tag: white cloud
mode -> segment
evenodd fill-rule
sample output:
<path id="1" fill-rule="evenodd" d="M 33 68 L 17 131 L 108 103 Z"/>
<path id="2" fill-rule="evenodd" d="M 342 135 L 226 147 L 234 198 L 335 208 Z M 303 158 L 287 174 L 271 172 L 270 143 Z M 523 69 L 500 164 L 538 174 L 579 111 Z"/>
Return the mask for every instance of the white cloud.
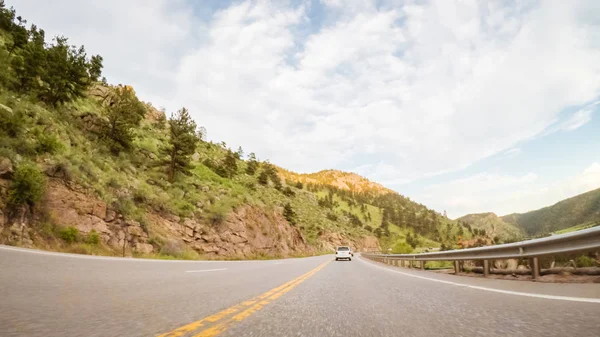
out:
<path id="1" fill-rule="evenodd" d="M 447 209 L 450 217 L 458 217 L 469 213 L 494 212 L 499 215 L 503 215 L 515 212 L 524 212 L 551 205 L 559 201 L 600 187 L 600 163 L 596 162 L 573 176 L 551 182 L 547 180 L 540 180 L 536 174 L 531 173 L 521 176 L 517 176 L 483 173 L 468 177 L 430 186 L 426 188 L 422 195 L 418 195 L 418 200 L 440 211 Z"/>
<path id="2" fill-rule="evenodd" d="M 184 59 L 178 77 L 179 100 L 190 105 L 201 123 L 206 125 L 214 138 L 245 146 L 281 165 L 300 171 L 311 171 L 331 167 L 353 168 L 377 181 L 400 182 L 463 168 L 480 159 L 502 151 L 541 132 L 554 122 L 564 108 L 593 101 L 600 91 L 599 47 L 591 34 L 593 27 L 582 21 L 580 15 L 585 2 L 540 2 L 537 8 L 504 7 L 494 3 L 465 2 L 458 4 L 442 1 L 378 10 L 367 2 L 343 8 L 330 1 L 328 5 L 341 13 L 336 21 L 299 41 L 295 31 L 307 20 L 302 8 L 282 7 L 268 2 L 240 3 L 218 14 L 209 25 L 207 41 Z"/>
<path id="3" fill-rule="evenodd" d="M 522 152 L 521 148 L 517 148 L 512 148 L 504 152 L 505 155 L 510 156 L 514 156 L 518 155 Z"/>
<path id="4" fill-rule="evenodd" d="M 371 1 L 346 2 L 326 0 L 326 16 L 319 31 L 313 31 L 305 6 L 264 0 L 235 2 L 206 20 L 194 16 L 191 1 L 50 1 L 17 0 L 14 5 L 27 18 L 54 33 L 59 32 L 105 56 L 106 72 L 110 80 L 132 84 L 143 98 L 172 109 L 186 105 L 213 139 L 244 148 L 285 167 L 300 171 L 312 171 L 327 168 L 355 168 L 372 180 L 398 183 L 463 168 L 483 158 L 512 148 L 548 128 L 566 107 L 583 106 L 597 100 L 600 92 L 600 30 L 596 19 L 600 13 L 598 1 L 542 1 L 525 5 L 521 2 L 439 1 L 394 5 L 388 0 L 378 9 Z M 586 120 L 586 113 L 580 113 L 568 127 L 574 128 Z"/>
<path id="5" fill-rule="evenodd" d="M 567 131 L 572 131 L 582 126 L 591 121 L 592 117 L 592 111 L 593 113 L 592 107 L 586 107 L 586 108 L 576 111 L 569 119 L 565 121 L 561 124 L 560 129 Z"/>

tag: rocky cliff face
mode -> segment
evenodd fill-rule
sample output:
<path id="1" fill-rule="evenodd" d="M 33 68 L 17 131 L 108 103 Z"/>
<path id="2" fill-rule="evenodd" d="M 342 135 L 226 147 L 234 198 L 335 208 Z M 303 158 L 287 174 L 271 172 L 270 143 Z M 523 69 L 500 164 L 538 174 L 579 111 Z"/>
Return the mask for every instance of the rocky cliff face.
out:
<path id="1" fill-rule="evenodd" d="M 348 244 L 359 250 L 379 248 L 376 237 L 368 237 L 357 240 L 353 240 L 336 233 L 326 233 L 321 238 L 321 247 L 315 247 L 308 244 L 298 228 L 291 226 L 279 212 L 274 210 L 266 210 L 256 206 L 245 205 L 231 213 L 220 223 L 215 225 L 205 223 L 197 219 L 180 217 L 150 212 L 146 214 L 146 223 L 141 225 L 138 221 L 128 220 L 111 208 L 103 201 L 87 194 L 75 186 L 67 186 L 61 179 L 49 179 L 45 199 L 34 213 L 10 217 L 0 214 L 4 229 L 1 237 L 4 242 L 19 242 L 26 246 L 34 246 L 35 242 L 43 241 L 43 236 L 39 232 L 38 222 L 47 221 L 62 226 L 73 226 L 84 236 L 94 231 L 99 234 L 102 244 L 117 252 L 121 252 L 124 246 L 127 254 L 136 253 L 146 254 L 160 251 L 160 246 L 156 239 L 163 241 L 176 242 L 189 248 L 208 258 L 250 258 L 258 256 L 271 256 L 284 257 L 317 253 L 318 250 L 331 250 L 338 245 Z"/>

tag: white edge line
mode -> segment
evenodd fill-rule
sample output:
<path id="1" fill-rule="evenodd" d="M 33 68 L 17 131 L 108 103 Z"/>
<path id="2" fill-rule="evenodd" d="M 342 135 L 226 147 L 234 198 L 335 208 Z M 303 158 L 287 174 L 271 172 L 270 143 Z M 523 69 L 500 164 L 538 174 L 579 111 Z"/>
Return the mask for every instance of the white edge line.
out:
<path id="1" fill-rule="evenodd" d="M 255 263 L 264 263 L 278 260 L 167 260 L 143 258 L 123 257 L 90 255 L 67 253 L 47 251 L 35 249 L 11 246 L 3 245 L 0 244 L 0 250 L 20 252 L 34 254 L 42 255 L 66 257 L 70 258 L 102 260 L 123 261 L 155 262 L 160 263 L 195 263 L 199 264 L 208 263 L 226 263 L 230 264 Z M 285 260 L 298 260 L 314 258 L 319 256 L 311 256 L 313 257 L 288 258 Z"/>
<path id="2" fill-rule="evenodd" d="M 218 269 L 213 269 L 197 270 L 192 270 L 184 271 L 187 273 L 205 272 L 221 271 L 226 270 L 228 269 L 226 268 L 220 268 Z"/>
<path id="3" fill-rule="evenodd" d="M 518 292 L 506 290 L 471 285 L 442 280 L 416 275 L 395 270 L 383 267 L 370 262 L 364 261 L 362 257 L 360 258 L 362 262 L 381 269 L 391 272 L 400 274 L 411 277 L 432 281 L 456 286 L 480 290 L 501 293 L 512 295 L 547 299 L 579 302 L 594 303 L 600 303 L 600 299 L 596 298 L 572 297 L 568 296 L 550 295 L 530 293 Z"/>

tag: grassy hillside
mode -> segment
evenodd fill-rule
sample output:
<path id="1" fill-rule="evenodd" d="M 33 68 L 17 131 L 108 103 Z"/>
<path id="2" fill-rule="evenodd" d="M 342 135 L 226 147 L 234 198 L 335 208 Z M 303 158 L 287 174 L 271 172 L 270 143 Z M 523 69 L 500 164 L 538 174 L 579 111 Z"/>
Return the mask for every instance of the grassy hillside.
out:
<path id="1" fill-rule="evenodd" d="M 19 218 L 28 217 L 31 223 L 40 225 L 41 221 L 52 223 L 47 235 L 66 244 L 72 241 L 63 238 L 63 226 L 44 214 L 44 193 L 50 179 L 60 181 L 72 189 L 103 201 L 126 219 L 140 223 L 150 240 L 160 250 L 166 231 L 150 223 L 149 214 L 155 214 L 174 219 L 193 219 L 204 226 L 219 227 L 235 210 L 248 206 L 260 209 L 266 214 L 276 213 L 284 216 L 288 224 L 299 229 L 309 245 L 319 249 L 323 234 L 335 233 L 345 238 L 359 238 L 372 234 L 342 214 L 336 218 L 328 216 L 329 210 L 319 206 L 317 195 L 297 184 L 288 185 L 277 176 L 275 167 L 267 162 L 257 162 L 253 154 L 245 156 L 242 149 L 233 152 L 223 143 L 217 144 L 203 139 L 202 129 L 187 117 L 184 108 L 168 117 L 164 111 L 158 111 L 149 103 L 141 102 L 132 87 L 108 85 L 101 76 L 102 60 L 100 56 L 87 57 L 83 48 L 70 47 L 64 40 L 47 41 L 43 31 L 34 26 L 27 28 L 11 9 L 0 8 L 0 161 L 4 167 L 0 192 L 1 225 L 9 226 Z"/>
<path id="2" fill-rule="evenodd" d="M 583 226 L 598 223 L 600 222 L 600 189 L 596 189 L 559 202 L 551 206 L 537 210 L 521 214 L 512 214 L 502 217 L 505 222 L 517 225 L 525 231 L 529 236 L 540 236 L 555 232 L 575 226 Z"/>

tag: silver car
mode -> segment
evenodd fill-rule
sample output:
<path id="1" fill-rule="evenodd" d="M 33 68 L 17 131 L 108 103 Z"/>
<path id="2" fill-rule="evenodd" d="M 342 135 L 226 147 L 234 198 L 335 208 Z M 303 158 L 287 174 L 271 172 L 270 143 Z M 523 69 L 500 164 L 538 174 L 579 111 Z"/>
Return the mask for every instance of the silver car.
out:
<path id="1" fill-rule="evenodd" d="M 353 256 L 353 254 L 351 250 L 348 246 L 340 246 L 336 248 L 336 253 L 335 257 L 336 261 L 340 260 L 341 259 L 346 259 L 350 261 Z"/>

